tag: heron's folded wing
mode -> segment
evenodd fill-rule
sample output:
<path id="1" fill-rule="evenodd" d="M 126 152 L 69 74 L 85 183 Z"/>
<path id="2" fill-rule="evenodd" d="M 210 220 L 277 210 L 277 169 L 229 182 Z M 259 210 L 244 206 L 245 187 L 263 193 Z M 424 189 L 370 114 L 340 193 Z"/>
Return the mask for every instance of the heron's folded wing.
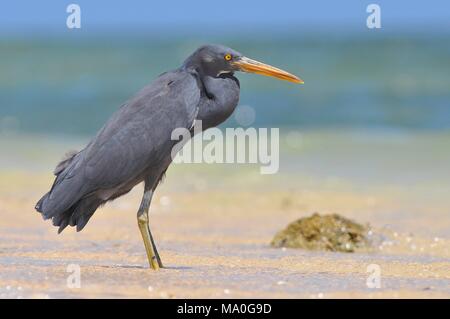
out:
<path id="1" fill-rule="evenodd" d="M 160 165 L 166 165 L 165 161 L 175 143 L 171 138 L 172 131 L 177 128 L 190 128 L 195 118 L 200 98 L 200 91 L 195 77 L 188 73 L 181 71 L 167 72 L 142 90 L 116 112 L 85 150 L 79 168 L 73 171 L 77 174 L 82 172 L 84 182 L 88 184 L 88 189 L 83 192 L 91 192 L 95 190 L 123 185 L 150 168 L 161 169 Z"/>

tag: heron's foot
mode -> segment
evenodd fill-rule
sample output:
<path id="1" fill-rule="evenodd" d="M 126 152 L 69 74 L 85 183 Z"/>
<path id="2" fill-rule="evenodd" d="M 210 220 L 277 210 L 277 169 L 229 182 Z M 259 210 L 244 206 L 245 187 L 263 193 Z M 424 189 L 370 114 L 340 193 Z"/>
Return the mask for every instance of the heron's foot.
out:
<path id="1" fill-rule="evenodd" d="M 150 235 L 150 239 L 153 249 L 155 256 L 156 261 L 159 267 L 160 268 L 164 268 L 164 267 L 161 260 L 160 256 L 156 247 L 156 245 L 153 239 L 153 237 L 151 233 L 149 227 L 148 230 Z"/>
<path id="2" fill-rule="evenodd" d="M 150 267 L 154 270 L 158 270 L 163 267 L 160 267 L 156 256 L 151 256 L 153 257 L 149 257 L 149 261 Z"/>
<path id="3" fill-rule="evenodd" d="M 155 246 L 154 245 L 153 241 L 151 241 L 153 247 L 152 248 L 149 252 L 146 248 L 146 251 L 150 267 L 154 270 L 159 270 L 160 268 L 164 268 L 160 257 L 158 252 L 157 251 Z"/>

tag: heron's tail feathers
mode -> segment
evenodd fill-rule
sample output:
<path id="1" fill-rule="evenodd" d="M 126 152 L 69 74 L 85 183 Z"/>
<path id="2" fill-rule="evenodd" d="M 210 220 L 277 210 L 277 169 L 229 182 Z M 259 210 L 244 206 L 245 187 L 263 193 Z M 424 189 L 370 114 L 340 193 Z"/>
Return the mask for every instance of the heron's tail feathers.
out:
<path id="1" fill-rule="evenodd" d="M 37 203 L 35 206 L 35 208 L 38 212 L 43 213 L 43 205 L 44 201 L 48 198 L 49 194 L 50 193 L 46 193 Z"/>
<path id="2" fill-rule="evenodd" d="M 54 171 L 56 178 L 50 191 L 41 198 L 34 208 L 41 214 L 44 219 L 52 219 L 53 225 L 59 227 L 58 233 L 62 232 L 68 225 L 77 227 L 77 231 L 81 231 L 85 226 L 95 211 L 104 201 L 92 194 L 88 196 L 83 188 L 86 183 L 81 176 L 76 174 L 75 168 L 81 156 L 81 153 L 76 151 L 69 151 L 58 164 Z"/>
<path id="3" fill-rule="evenodd" d="M 76 226 L 77 233 L 85 227 L 89 220 L 97 209 L 100 206 L 105 202 L 94 195 L 84 198 L 80 200 L 68 209 L 64 211 L 55 213 L 51 215 L 46 214 L 42 209 L 42 206 L 49 194 L 48 192 L 36 205 L 36 210 L 41 213 L 44 219 L 52 219 L 53 226 L 58 226 L 58 233 L 60 233 L 68 226 Z"/>

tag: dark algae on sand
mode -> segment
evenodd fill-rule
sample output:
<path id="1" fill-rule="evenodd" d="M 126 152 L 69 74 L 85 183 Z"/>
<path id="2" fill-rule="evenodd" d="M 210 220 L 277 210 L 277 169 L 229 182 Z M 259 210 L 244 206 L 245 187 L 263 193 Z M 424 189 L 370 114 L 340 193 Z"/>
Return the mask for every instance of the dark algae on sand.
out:
<path id="1" fill-rule="evenodd" d="M 366 250 L 370 248 L 370 244 L 367 235 L 369 230 L 369 226 L 364 226 L 337 214 L 321 215 L 314 213 L 312 216 L 299 219 L 291 223 L 283 230 L 277 233 L 271 242 L 271 246 L 276 247 L 298 248 L 312 250 L 323 250 L 341 252 L 353 252 L 359 250 Z"/>

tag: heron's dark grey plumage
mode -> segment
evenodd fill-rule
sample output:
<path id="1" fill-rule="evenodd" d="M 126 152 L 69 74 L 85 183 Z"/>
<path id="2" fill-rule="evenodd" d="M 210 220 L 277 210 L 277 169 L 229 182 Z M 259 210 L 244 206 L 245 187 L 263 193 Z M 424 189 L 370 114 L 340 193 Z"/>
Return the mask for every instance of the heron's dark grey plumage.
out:
<path id="1" fill-rule="evenodd" d="M 216 55 L 221 62 L 224 52 L 235 51 L 221 46 L 204 46 L 186 60 L 181 68 L 163 74 L 133 97 L 118 110 L 85 148 L 79 152 L 69 154 L 55 169 L 56 178 L 50 191 L 37 203 L 36 208 L 45 219 L 52 219 L 54 225 L 59 227 L 59 232 L 69 225 L 77 227 L 77 232 L 82 229 L 99 206 L 130 191 L 134 186 L 143 181 L 151 185 L 153 190 L 171 162 L 171 151 L 176 142 L 170 139 L 172 131 L 177 128 L 191 128 L 195 119 L 202 120 L 204 129 L 218 125 L 231 115 L 237 105 L 239 97 L 239 81 L 232 75 L 232 68 L 219 75 L 220 67 L 216 69 L 210 59 Z"/>
<path id="2" fill-rule="evenodd" d="M 238 52 L 220 45 L 207 45 L 198 49 L 176 70 L 164 73 L 134 96 L 115 113 L 87 146 L 81 151 L 68 153 L 57 166 L 54 171 L 56 178 L 50 191 L 41 198 L 35 207 L 45 219 L 52 219 L 53 225 L 58 226 L 58 232 L 62 231 L 68 226 L 76 226 L 77 231 L 82 230 L 99 206 L 127 193 L 140 182 L 144 182 L 144 194 L 137 214 L 138 224 L 145 246 L 149 263 L 154 270 L 163 267 L 150 230 L 148 212 L 153 194 L 171 162 L 173 149 L 178 141 L 172 139 L 173 130 L 183 128 L 189 130 L 194 134 L 193 125 L 198 120 L 202 120 L 202 130 L 219 125 L 231 115 L 238 104 L 240 88 L 238 79 L 234 75 L 235 70 L 271 76 L 298 83 L 303 83 L 299 78 L 285 71 L 245 57 Z"/>

